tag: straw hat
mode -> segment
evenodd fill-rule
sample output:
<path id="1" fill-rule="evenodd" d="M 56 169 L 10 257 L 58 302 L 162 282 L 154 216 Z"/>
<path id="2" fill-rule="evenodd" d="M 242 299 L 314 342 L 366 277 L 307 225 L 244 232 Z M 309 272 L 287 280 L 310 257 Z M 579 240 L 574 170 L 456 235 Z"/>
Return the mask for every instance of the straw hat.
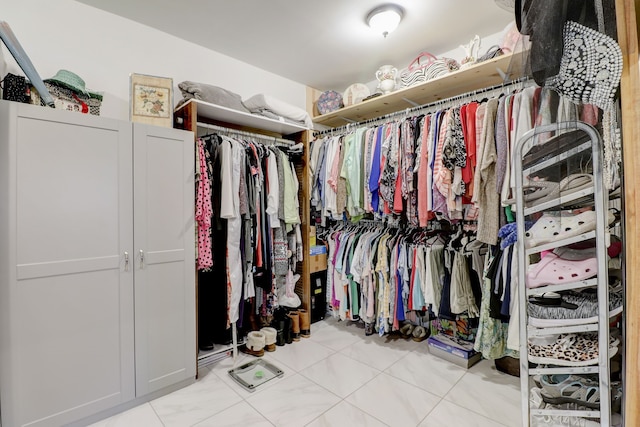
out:
<path id="1" fill-rule="evenodd" d="M 86 87 L 85 81 L 78 75 L 67 70 L 61 69 L 51 78 L 44 80 L 44 82 L 55 84 L 71 90 L 77 93 L 102 100 L 102 94 L 88 90 Z"/>

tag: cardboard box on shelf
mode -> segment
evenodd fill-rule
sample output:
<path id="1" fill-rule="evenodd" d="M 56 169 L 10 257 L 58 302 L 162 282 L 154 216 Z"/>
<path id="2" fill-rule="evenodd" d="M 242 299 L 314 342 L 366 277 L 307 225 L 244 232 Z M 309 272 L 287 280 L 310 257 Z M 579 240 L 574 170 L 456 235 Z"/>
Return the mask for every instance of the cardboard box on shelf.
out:
<path id="1" fill-rule="evenodd" d="M 310 273 L 312 274 L 317 272 L 322 271 L 327 269 L 327 254 L 325 253 L 315 255 L 311 255 L 309 263 L 310 267 Z"/>

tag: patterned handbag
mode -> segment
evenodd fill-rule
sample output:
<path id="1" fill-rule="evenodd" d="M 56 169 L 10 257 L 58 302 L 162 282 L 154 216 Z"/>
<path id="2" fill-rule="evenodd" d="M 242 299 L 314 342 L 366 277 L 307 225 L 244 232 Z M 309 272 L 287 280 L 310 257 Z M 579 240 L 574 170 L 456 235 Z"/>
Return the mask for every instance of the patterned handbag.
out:
<path id="1" fill-rule="evenodd" d="M 555 89 L 562 95 L 577 103 L 592 104 L 604 110 L 612 109 L 614 97 L 621 79 L 623 60 L 621 49 L 617 42 L 606 34 L 572 21 L 567 21 L 564 26 L 563 33 L 563 52 L 560 64 L 559 73 L 547 80 L 546 86 Z"/>
<path id="2" fill-rule="evenodd" d="M 23 103 L 29 103 L 29 95 L 30 89 L 25 77 L 8 73 L 2 81 L 2 99 L 12 101 Z"/>
<path id="3" fill-rule="evenodd" d="M 48 82 L 44 82 L 45 86 L 54 100 L 55 108 L 70 111 L 72 111 L 99 116 L 102 100 L 95 97 L 76 93 L 70 89 Z M 31 87 L 31 97 L 30 102 L 35 105 L 44 105 L 37 90 Z"/>
<path id="4" fill-rule="evenodd" d="M 449 73 L 458 70 L 460 66 L 454 59 L 448 58 L 443 58 L 439 59 L 433 55 L 427 52 L 421 52 L 409 65 L 406 69 L 401 72 L 400 77 L 402 87 L 408 87 L 431 80 L 435 78 Z"/>

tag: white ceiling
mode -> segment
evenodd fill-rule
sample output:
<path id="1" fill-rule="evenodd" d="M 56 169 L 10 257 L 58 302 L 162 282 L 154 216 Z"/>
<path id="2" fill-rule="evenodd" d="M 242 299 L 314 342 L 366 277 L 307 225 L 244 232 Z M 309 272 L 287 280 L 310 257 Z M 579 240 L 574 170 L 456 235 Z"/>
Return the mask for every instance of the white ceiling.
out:
<path id="1" fill-rule="evenodd" d="M 373 81 L 376 69 L 384 64 L 392 64 L 401 70 L 422 50 L 438 54 L 453 50 L 466 43 L 475 35 L 489 35 L 499 33 L 513 20 L 513 14 L 497 6 L 495 0 L 394 0 L 406 11 L 398 29 L 386 38 L 372 32 L 364 22 L 367 13 L 385 1 L 359 0 L 80 0 L 76 1 L 125 17 L 317 89 L 342 91 L 352 83 Z M 490 47 L 483 44 L 480 49 L 481 54 Z M 457 60 L 464 56 L 461 48 Z"/>

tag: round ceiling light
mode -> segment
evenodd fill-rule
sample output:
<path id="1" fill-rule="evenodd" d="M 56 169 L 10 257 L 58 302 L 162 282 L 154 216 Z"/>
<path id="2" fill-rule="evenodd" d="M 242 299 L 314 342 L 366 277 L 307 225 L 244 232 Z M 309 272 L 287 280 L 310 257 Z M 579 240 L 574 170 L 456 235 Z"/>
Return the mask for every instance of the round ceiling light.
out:
<path id="1" fill-rule="evenodd" d="M 403 10 L 400 6 L 393 4 L 386 4 L 373 9 L 367 16 L 366 21 L 370 28 L 381 34 L 386 38 L 388 34 L 395 30 L 398 26 L 403 16 Z"/>

